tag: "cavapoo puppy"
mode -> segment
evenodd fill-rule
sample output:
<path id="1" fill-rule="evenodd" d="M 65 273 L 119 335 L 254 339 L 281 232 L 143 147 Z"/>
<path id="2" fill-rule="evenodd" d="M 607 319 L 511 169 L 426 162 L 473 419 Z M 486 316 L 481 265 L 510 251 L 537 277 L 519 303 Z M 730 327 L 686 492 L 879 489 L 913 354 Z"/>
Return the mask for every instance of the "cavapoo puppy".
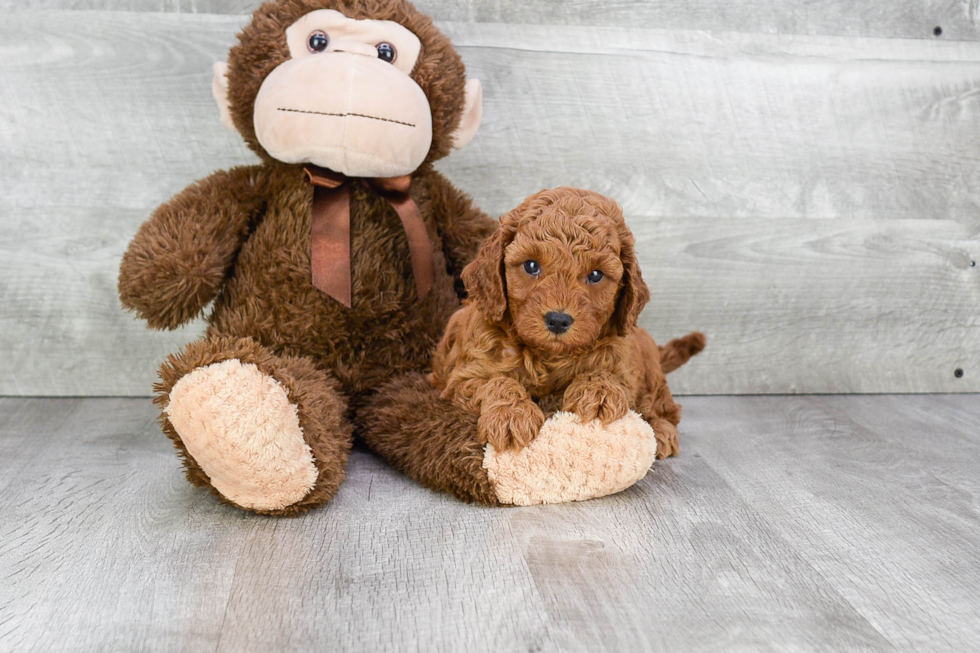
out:
<path id="1" fill-rule="evenodd" d="M 704 348 L 705 337 L 695 332 L 659 348 L 651 336 L 637 325 L 637 318 L 650 296 L 637 264 L 633 237 L 616 202 L 595 192 L 560 187 L 534 195 L 501 219 L 500 227 L 462 274 L 470 299 L 451 319 L 433 358 L 432 383 L 448 398 L 479 416 L 479 435 L 499 450 L 523 448 L 534 439 L 545 420 L 545 413 L 557 409 L 577 413 L 584 422 L 598 419 L 605 425 L 626 415 L 631 409 L 642 415 L 655 431 L 659 459 L 678 453 L 677 428 L 682 409 L 673 399 L 664 376 Z"/>

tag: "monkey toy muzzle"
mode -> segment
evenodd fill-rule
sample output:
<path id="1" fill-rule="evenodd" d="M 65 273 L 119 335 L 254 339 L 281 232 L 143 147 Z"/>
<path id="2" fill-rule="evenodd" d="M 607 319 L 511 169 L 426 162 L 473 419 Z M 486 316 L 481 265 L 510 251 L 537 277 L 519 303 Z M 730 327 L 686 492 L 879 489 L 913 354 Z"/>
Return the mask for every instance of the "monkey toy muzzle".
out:
<path id="1" fill-rule="evenodd" d="M 355 177 L 385 178 L 413 173 L 429 153 L 432 137 L 431 108 L 424 92 L 414 80 L 398 68 L 378 58 L 374 49 L 353 41 L 336 43 L 335 49 L 318 55 L 291 59 L 278 66 L 264 81 L 255 100 L 254 127 L 259 142 L 272 157 L 288 163 L 310 163 Z"/>

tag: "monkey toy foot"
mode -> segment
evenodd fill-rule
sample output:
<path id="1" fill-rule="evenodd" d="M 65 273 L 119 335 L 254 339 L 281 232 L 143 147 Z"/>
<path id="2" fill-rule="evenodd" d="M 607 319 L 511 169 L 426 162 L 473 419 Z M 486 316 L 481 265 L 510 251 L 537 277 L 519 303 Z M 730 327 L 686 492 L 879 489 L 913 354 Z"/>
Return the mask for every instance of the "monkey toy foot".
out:
<path id="1" fill-rule="evenodd" d="M 390 464 L 426 487 L 451 493 L 463 500 L 492 505 L 515 505 L 520 506 L 588 500 L 622 491 L 642 479 L 656 458 L 657 440 L 652 427 L 639 415 L 633 412 L 605 426 L 598 421 L 584 423 L 573 413 L 559 412 L 546 421 L 535 439 L 521 450 L 497 451 L 492 444 L 481 444 L 477 426 L 478 417 L 460 408 L 440 394 L 422 374 L 412 374 L 389 381 L 359 412 L 357 420 L 367 444 Z"/>
<path id="2" fill-rule="evenodd" d="M 604 427 L 598 420 L 584 422 L 574 413 L 558 412 L 547 420 L 534 440 L 526 447 L 518 451 L 496 451 L 491 444 L 486 447 L 483 465 L 501 503 L 523 506 L 586 500 L 617 493 L 630 487 L 643 478 L 655 460 L 657 449 L 657 441 L 652 428 L 641 416 L 632 412 Z"/>
<path id="3" fill-rule="evenodd" d="M 351 428 L 345 417 L 346 402 L 329 378 L 304 359 L 274 356 L 252 340 L 219 340 L 197 342 L 163 365 L 156 403 L 162 408 L 164 429 L 182 454 L 188 479 L 196 485 L 209 487 L 226 501 L 241 508 L 265 514 L 297 514 L 329 500 L 342 482 L 351 445 Z"/>

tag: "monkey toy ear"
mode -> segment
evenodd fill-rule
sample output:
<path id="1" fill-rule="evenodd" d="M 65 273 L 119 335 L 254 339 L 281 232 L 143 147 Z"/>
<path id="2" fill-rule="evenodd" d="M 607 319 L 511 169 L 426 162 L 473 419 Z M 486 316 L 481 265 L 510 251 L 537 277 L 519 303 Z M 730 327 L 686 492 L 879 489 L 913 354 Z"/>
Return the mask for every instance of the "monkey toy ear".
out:
<path id="1" fill-rule="evenodd" d="M 228 97 L 228 80 L 227 76 L 228 64 L 224 62 L 219 62 L 214 64 L 213 69 L 212 93 L 218 107 L 221 121 L 224 126 L 232 130 L 236 130 L 232 119 Z"/>
<path id="2" fill-rule="evenodd" d="M 454 149 L 462 149 L 475 137 L 482 120 L 482 83 L 477 79 L 471 79 L 466 83 L 465 92 L 465 104 L 460 123 L 453 135 L 452 141 Z"/>

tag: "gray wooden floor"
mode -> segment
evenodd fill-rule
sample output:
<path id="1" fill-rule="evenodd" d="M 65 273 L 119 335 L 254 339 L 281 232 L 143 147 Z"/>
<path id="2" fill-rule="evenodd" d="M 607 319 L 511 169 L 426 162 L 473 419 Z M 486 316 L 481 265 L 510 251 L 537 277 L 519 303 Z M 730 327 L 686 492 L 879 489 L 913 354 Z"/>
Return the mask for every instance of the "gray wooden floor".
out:
<path id="1" fill-rule="evenodd" d="M 348 482 L 332 505 L 296 520 L 261 518 L 227 508 L 186 484 L 146 399 L 0 399 L 0 651 L 51 650 L 267 651 L 272 650 L 544 651 L 559 650 L 958 650 L 980 649 L 980 395 L 932 396 L 686 397 L 682 457 L 656 466 L 639 485 L 615 497 L 581 504 L 521 509 L 490 509 L 468 506 L 417 487 L 366 453 L 354 454 Z"/>

